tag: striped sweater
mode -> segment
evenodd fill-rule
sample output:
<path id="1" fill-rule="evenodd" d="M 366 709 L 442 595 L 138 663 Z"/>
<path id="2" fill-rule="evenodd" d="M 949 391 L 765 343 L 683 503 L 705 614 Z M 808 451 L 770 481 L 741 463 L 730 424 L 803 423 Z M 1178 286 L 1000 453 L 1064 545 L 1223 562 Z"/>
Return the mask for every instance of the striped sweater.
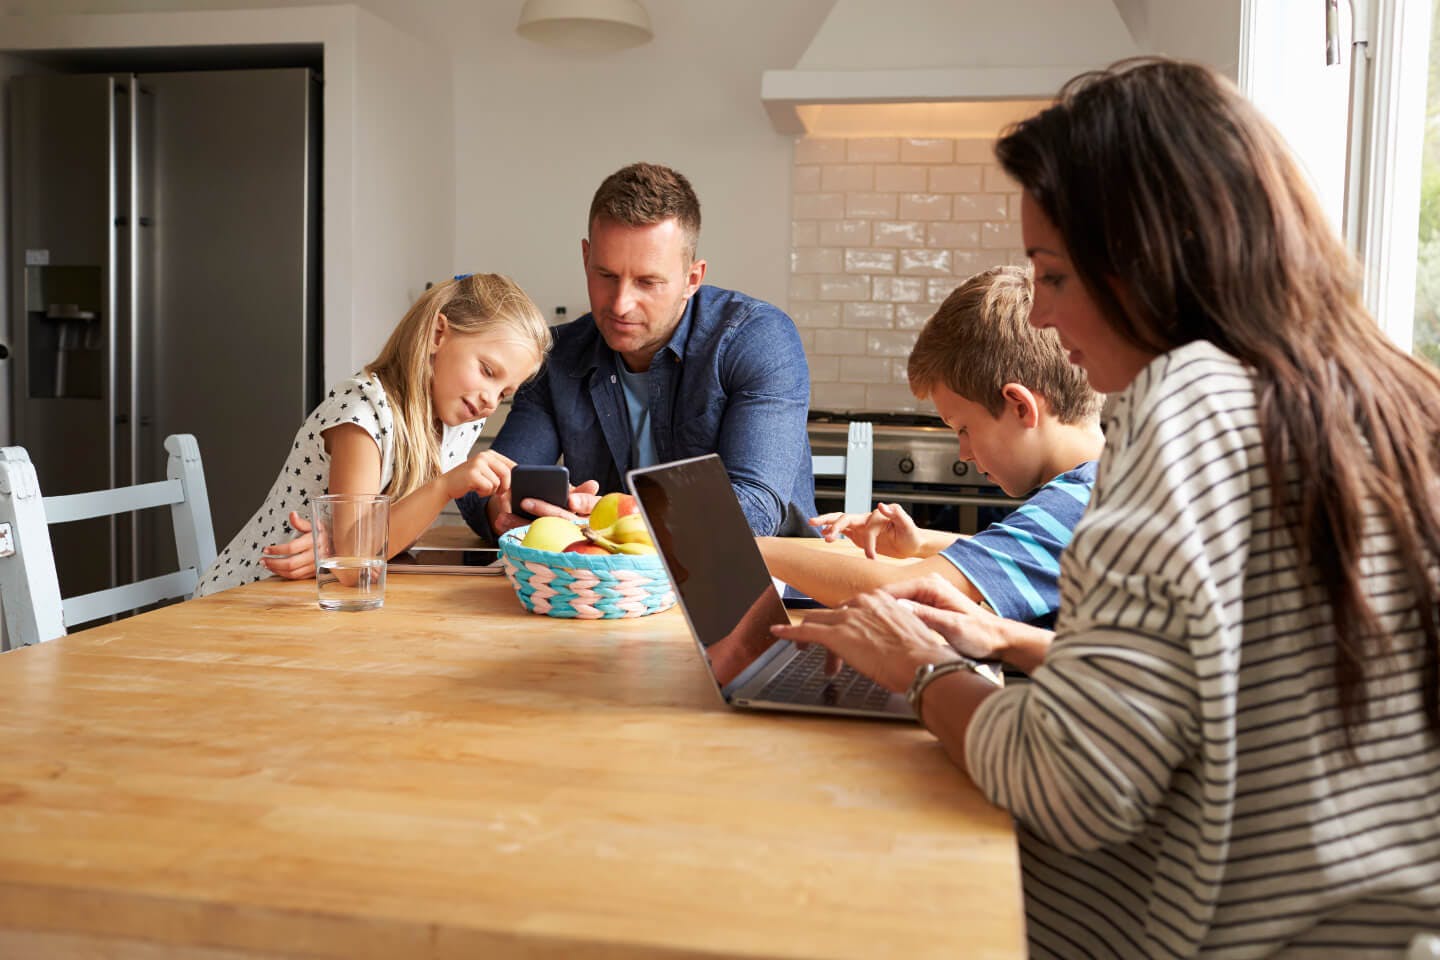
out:
<path id="1" fill-rule="evenodd" d="M 1415 931 L 1440 931 L 1440 741 L 1426 726 L 1419 681 L 1421 635 L 1391 539 L 1373 511 L 1365 533 L 1364 586 L 1391 639 L 1392 651 L 1369 661 L 1370 719 L 1355 731 L 1356 762 L 1347 760 L 1332 676 L 1333 636 L 1328 606 L 1305 591 L 1292 536 L 1274 517 L 1257 418 L 1255 382 L 1246 367 L 1207 343 L 1191 343 L 1153 361 L 1115 401 L 1094 495 L 1061 564 L 1061 609 L 1053 648 L 1031 682 L 988 697 L 970 727 L 966 745 L 970 776 L 1018 821 L 1030 947 L 1034 957 L 1398 957 Z"/>

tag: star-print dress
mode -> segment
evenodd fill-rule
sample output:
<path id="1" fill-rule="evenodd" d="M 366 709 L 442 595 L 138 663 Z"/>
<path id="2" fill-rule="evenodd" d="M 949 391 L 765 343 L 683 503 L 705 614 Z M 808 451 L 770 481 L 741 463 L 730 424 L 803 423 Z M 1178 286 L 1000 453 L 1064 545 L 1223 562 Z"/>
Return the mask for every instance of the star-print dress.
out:
<path id="1" fill-rule="evenodd" d="M 297 432 L 285 465 L 262 505 L 203 575 L 196 593 L 198 597 L 273 576 L 259 560 L 266 545 L 281 543 L 296 536 L 287 520 L 292 510 L 309 519 L 309 498 L 327 493 L 330 459 L 324 448 L 323 431 L 347 423 L 361 427 L 375 440 L 381 454 L 381 490 L 388 488 L 394 473 L 394 416 L 379 380 L 362 372 L 334 386 Z M 466 459 L 484 424 L 484 419 L 444 429 L 441 444 L 441 471 L 447 471 Z"/>

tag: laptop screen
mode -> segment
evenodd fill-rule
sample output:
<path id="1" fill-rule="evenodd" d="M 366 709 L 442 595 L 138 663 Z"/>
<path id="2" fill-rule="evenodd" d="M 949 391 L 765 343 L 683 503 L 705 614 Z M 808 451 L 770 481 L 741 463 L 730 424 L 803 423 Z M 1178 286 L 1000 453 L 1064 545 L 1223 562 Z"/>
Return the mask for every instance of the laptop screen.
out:
<path id="1" fill-rule="evenodd" d="M 657 546 L 663 556 L 691 629 L 704 649 L 714 677 L 725 688 L 778 641 L 770 632 L 771 625 L 790 622 L 719 457 L 712 455 L 630 471 L 630 485 L 650 525 Z"/>

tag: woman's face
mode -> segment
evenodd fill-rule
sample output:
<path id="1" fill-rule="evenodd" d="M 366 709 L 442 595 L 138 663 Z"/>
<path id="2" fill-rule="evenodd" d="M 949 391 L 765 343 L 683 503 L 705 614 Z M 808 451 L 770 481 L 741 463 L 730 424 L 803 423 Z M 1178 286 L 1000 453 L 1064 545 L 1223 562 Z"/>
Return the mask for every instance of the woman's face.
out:
<path id="1" fill-rule="evenodd" d="M 1052 328 L 1056 330 L 1072 364 L 1082 367 L 1092 388 L 1101 394 L 1123 390 L 1157 354 L 1138 348 L 1121 337 L 1112 327 L 1074 269 L 1059 231 L 1028 193 L 1022 194 L 1021 219 L 1023 241 L 1034 268 L 1034 300 L 1029 320 L 1038 329 Z"/>

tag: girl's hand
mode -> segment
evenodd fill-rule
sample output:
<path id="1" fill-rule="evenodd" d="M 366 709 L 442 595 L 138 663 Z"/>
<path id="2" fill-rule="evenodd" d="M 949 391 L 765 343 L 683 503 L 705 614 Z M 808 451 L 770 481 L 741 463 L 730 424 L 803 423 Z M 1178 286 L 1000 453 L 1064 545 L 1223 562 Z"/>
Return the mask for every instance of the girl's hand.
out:
<path id="1" fill-rule="evenodd" d="M 918 556 L 923 546 L 917 526 L 905 510 L 897 504 L 878 503 L 874 511 L 868 514 L 831 513 L 810 519 L 809 524 L 820 528 L 825 540 L 832 542 L 843 535 L 862 548 L 868 558 L 874 559 L 878 554 L 903 559 Z"/>
<path id="2" fill-rule="evenodd" d="M 302 535 L 286 543 L 266 546 L 261 556 L 261 563 L 272 573 L 280 577 L 294 580 L 312 578 L 315 574 L 312 529 L 310 522 L 293 510 L 288 516 L 291 528 Z"/>
<path id="3" fill-rule="evenodd" d="M 799 644 L 818 643 L 830 654 L 893 692 L 904 692 L 909 688 L 918 667 L 927 663 L 939 663 L 953 657 L 949 645 L 917 616 L 916 605 L 880 590 L 863 593 L 839 609 L 807 611 L 802 623 L 791 625 L 777 625 L 772 628 L 775 635 Z M 832 669 L 839 664 L 826 662 Z"/>
<path id="4" fill-rule="evenodd" d="M 443 475 L 442 480 L 447 500 L 456 500 L 473 490 L 481 496 L 490 496 L 508 491 L 510 484 L 510 473 L 516 462 L 493 450 L 484 450 Z"/>

